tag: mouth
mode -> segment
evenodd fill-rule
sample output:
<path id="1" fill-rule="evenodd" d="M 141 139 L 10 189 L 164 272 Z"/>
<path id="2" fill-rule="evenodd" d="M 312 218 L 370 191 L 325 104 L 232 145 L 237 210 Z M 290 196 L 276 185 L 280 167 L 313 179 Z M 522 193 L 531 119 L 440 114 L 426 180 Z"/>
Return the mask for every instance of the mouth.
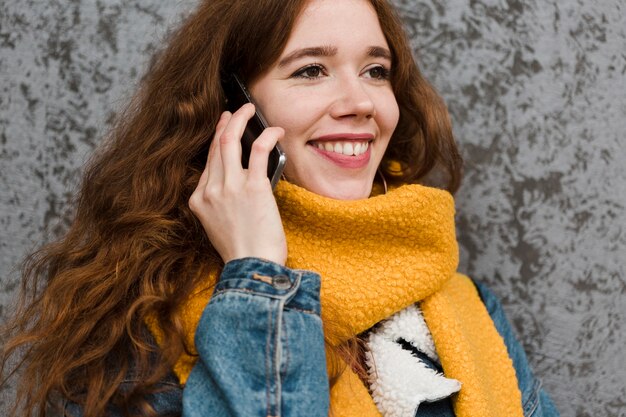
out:
<path id="1" fill-rule="evenodd" d="M 361 168 L 368 164 L 371 154 L 371 144 L 374 140 L 374 136 L 369 134 L 334 134 L 320 137 L 310 141 L 308 143 L 318 155 L 338 166 L 342 168 Z"/>
<path id="2" fill-rule="evenodd" d="M 369 147 L 369 141 L 312 141 L 310 144 L 320 150 L 331 153 L 348 156 L 359 156 L 365 153 Z"/>

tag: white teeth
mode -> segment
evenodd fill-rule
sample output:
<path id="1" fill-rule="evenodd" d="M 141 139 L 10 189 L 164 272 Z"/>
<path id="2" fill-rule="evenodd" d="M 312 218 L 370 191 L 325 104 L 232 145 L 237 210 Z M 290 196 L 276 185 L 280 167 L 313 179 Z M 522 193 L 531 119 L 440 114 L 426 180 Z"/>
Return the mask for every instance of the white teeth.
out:
<path id="1" fill-rule="evenodd" d="M 369 142 L 356 142 L 352 141 L 346 142 L 334 142 L 326 141 L 324 142 L 312 142 L 313 146 L 325 151 L 330 152 L 341 154 L 349 156 L 358 156 L 366 152 L 369 146 Z"/>

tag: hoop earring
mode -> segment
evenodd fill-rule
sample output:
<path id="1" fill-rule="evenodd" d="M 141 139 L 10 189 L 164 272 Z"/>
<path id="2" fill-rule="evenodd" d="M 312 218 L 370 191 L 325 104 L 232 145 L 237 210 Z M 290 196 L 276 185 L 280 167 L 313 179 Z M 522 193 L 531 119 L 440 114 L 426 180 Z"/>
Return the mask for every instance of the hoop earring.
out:
<path id="1" fill-rule="evenodd" d="M 383 194 L 386 194 L 388 189 L 386 180 L 384 175 L 381 169 L 379 167 L 376 172 L 377 175 L 380 179 L 382 183 L 383 189 Z"/>

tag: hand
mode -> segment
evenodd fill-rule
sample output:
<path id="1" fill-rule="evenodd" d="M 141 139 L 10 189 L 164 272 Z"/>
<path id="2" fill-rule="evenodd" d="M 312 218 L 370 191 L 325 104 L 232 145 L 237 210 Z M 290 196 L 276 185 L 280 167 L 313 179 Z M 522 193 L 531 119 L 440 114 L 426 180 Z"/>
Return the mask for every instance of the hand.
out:
<path id="1" fill-rule="evenodd" d="M 189 200 L 190 209 L 202 224 L 212 244 L 225 262 L 244 257 L 258 257 L 284 265 L 287 257 L 287 246 L 281 219 L 267 174 L 269 154 L 279 139 L 284 136 L 284 129 L 276 127 L 268 128 L 253 142 L 248 169 L 243 169 L 241 162 L 241 138 L 248 120 L 254 115 L 254 105 L 246 104 L 233 114 L 227 112 L 223 113 L 216 127 L 216 132 L 210 147 L 206 166 L 194 191 Z"/>

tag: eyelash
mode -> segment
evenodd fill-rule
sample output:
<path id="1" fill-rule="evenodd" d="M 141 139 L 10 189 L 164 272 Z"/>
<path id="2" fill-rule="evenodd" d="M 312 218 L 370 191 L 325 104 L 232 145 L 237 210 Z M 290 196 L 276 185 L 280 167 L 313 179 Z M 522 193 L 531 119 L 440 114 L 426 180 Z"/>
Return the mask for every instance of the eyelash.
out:
<path id="1" fill-rule="evenodd" d="M 307 71 L 313 69 L 317 69 L 320 71 L 320 75 L 324 75 L 324 67 L 320 64 L 310 64 L 298 70 L 291 75 L 292 78 L 300 78 L 308 80 L 313 80 L 320 77 L 318 76 L 309 76 L 305 75 Z M 382 65 L 377 65 L 368 69 L 366 72 L 369 72 L 373 70 L 380 70 L 381 74 L 377 77 L 372 77 L 373 79 L 380 80 L 389 80 L 391 71 L 387 68 Z"/>
<path id="2" fill-rule="evenodd" d="M 377 77 L 372 77 L 378 80 L 390 80 L 391 70 L 382 65 L 377 65 L 372 67 L 367 70 L 368 72 L 374 70 L 380 70 L 381 74 Z"/>
<path id="3" fill-rule="evenodd" d="M 318 76 L 309 76 L 305 75 L 307 71 L 313 69 L 318 69 L 322 75 L 324 71 L 324 69 L 323 65 L 318 64 L 311 64 L 299 69 L 295 72 L 292 75 L 293 78 L 300 78 L 312 80 L 313 79 L 318 78 Z"/>

